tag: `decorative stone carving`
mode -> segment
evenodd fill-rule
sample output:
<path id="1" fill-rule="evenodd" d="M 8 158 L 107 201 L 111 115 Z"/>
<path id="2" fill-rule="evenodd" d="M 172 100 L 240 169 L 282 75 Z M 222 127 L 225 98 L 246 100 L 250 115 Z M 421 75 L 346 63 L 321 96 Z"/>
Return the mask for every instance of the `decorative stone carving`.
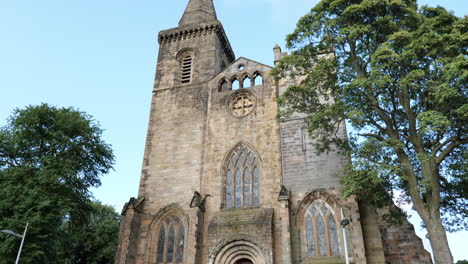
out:
<path id="1" fill-rule="evenodd" d="M 255 107 L 255 98 L 251 93 L 247 92 L 242 92 L 235 94 L 231 99 L 229 105 L 233 115 L 237 117 L 243 117 L 248 115 L 252 112 Z"/>

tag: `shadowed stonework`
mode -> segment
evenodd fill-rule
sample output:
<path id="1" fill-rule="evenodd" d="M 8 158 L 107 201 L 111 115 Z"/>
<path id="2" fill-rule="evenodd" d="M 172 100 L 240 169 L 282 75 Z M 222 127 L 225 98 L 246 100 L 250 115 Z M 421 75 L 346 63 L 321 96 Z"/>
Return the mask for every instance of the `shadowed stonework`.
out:
<path id="1" fill-rule="evenodd" d="M 116 264 L 254 264 L 345 263 L 346 257 L 352 263 L 431 263 L 429 254 L 424 250 L 411 225 L 407 223 L 399 227 L 390 227 L 383 222 L 376 210 L 356 201 L 354 197 L 345 200 L 341 195 L 340 179 L 348 158 L 336 153 L 316 155 L 305 129 L 304 116 L 296 115 L 287 120 L 278 120 L 277 97 L 295 80 L 283 79 L 276 82 L 270 75 L 271 66 L 241 57 L 236 59 L 221 23 L 217 19 L 212 0 L 190 0 L 177 28 L 161 31 L 157 37 L 160 45 L 141 177 L 138 198 L 131 198 L 123 209 L 118 250 L 116 257 Z M 278 62 L 285 55 L 277 45 L 273 50 L 274 63 Z M 344 218 L 350 222 L 343 230 L 341 223 Z M 343 123 L 339 135 L 347 137 Z"/>

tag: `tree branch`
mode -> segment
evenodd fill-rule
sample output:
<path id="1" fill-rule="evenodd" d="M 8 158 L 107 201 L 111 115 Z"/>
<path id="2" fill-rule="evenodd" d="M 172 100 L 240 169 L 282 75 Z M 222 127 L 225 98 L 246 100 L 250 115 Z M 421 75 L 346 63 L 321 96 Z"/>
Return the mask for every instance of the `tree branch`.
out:
<path id="1" fill-rule="evenodd" d="M 448 139 L 442 143 L 436 146 L 432 152 L 432 155 L 435 157 L 440 150 L 441 149 L 447 144 L 451 142 L 453 142 L 457 140 L 458 136 L 454 136 L 454 137 Z"/>
<path id="2" fill-rule="evenodd" d="M 368 137 L 372 137 L 377 139 L 381 141 L 382 141 L 386 140 L 381 136 L 376 134 L 369 133 L 366 133 L 362 134 L 358 134 L 359 136 Z"/>
<path id="3" fill-rule="evenodd" d="M 451 144 L 447 146 L 437 158 L 436 156 L 435 162 L 437 166 L 444 161 L 445 158 L 457 147 L 463 144 L 467 144 L 468 142 L 468 138 L 464 138 L 466 139 L 460 139 L 455 141 Z"/>

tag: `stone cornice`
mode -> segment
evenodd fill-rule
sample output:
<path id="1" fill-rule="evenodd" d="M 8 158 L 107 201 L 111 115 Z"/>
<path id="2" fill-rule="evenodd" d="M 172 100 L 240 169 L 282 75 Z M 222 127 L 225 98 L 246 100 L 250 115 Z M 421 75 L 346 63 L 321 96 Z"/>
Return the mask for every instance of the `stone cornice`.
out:
<path id="1" fill-rule="evenodd" d="M 210 23 L 205 23 L 176 28 L 163 31 L 160 32 L 158 38 L 158 43 L 161 45 L 168 43 L 175 42 L 182 40 L 193 38 L 200 36 L 214 33 L 217 34 L 224 48 L 226 53 L 232 62 L 235 58 L 234 53 L 228 39 L 226 35 L 223 27 L 219 21 L 213 21 Z"/>

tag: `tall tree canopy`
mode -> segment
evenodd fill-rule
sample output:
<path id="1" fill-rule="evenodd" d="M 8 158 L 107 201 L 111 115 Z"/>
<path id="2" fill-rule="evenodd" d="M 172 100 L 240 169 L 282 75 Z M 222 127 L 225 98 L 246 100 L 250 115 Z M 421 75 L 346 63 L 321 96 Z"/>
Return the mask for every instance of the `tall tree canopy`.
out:
<path id="1" fill-rule="evenodd" d="M 65 220 L 77 226 L 86 224 L 93 209 L 90 202 L 91 195 L 89 188 L 101 185 L 100 177 L 111 170 L 114 158 L 110 146 L 101 139 L 102 131 L 94 120 L 88 115 L 72 108 L 58 108 L 44 104 L 15 110 L 5 126 L 0 128 L 0 229 L 9 229 L 20 233 L 28 221 L 30 224 L 20 263 L 57 263 L 57 247 L 63 234 L 60 229 Z M 20 240 L 13 236 L 0 235 L 0 263 L 12 263 L 15 259 Z"/>
<path id="2" fill-rule="evenodd" d="M 279 77 L 289 77 L 301 81 L 298 85 L 290 86 L 280 100 L 284 115 L 296 112 L 309 113 L 309 131 L 319 151 L 326 151 L 336 145 L 351 152 L 353 162 L 352 167 L 344 179 L 344 190 L 347 195 L 353 193 L 379 206 L 391 204 L 394 193 L 403 193 L 401 198 L 410 200 L 423 221 L 428 232 L 436 263 L 453 263 L 444 227 L 452 231 L 468 228 L 467 128 L 468 110 L 468 17 L 458 18 L 443 8 L 418 7 L 416 0 L 322 0 L 310 12 L 300 19 L 294 32 L 287 36 L 287 47 L 295 50 L 290 56 L 284 57 L 272 72 Z M 336 125 L 346 120 L 352 128 L 349 142 L 335 136 Z"/>

